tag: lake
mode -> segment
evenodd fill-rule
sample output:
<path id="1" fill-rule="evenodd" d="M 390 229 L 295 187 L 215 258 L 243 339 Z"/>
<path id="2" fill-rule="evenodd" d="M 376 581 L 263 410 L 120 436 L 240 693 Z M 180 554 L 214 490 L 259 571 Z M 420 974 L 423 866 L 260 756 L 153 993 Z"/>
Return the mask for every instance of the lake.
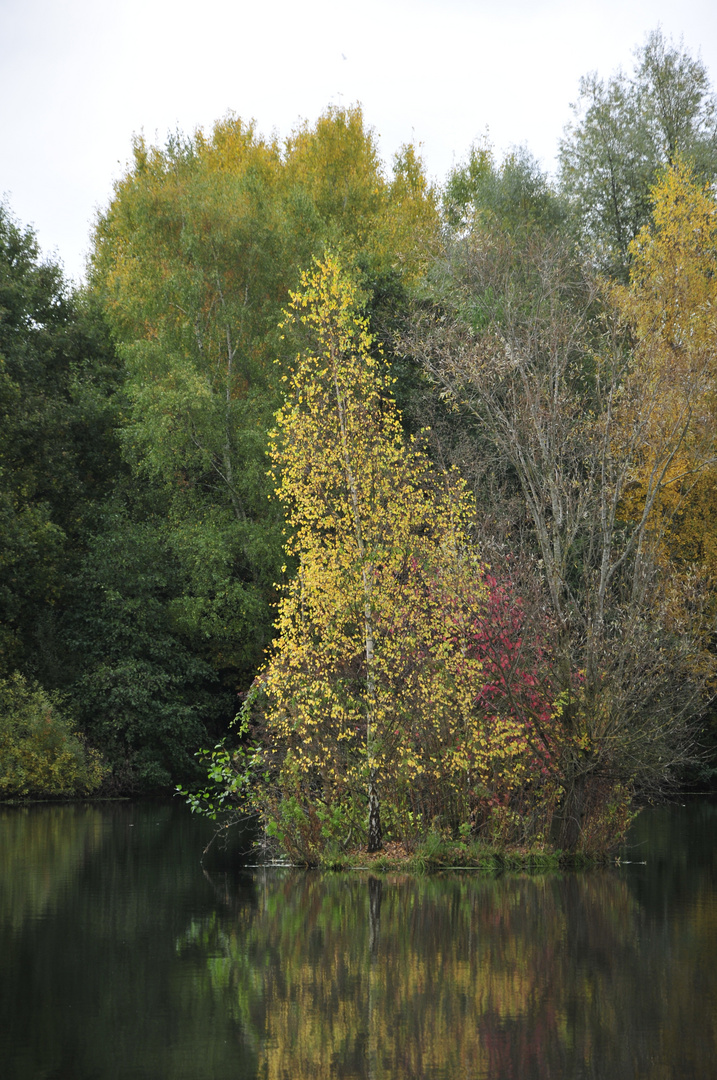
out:
<path id="1" fill-rule="evenodd" d="M 213 828 L 178 801 L 0 807 L 0 1076 L 5 1080 L 318 1080 L 322 1078 L 596 1080 L 702 1080 L 717 1076 L 717 807 L 707 800 L 645 810 L 635 822 L 620 864 L 594 872 L 503 875 L 467 872 L 426 877 L 240 868 L 236 850 L 213 853 L 204 871 L 199 860 Z"/>

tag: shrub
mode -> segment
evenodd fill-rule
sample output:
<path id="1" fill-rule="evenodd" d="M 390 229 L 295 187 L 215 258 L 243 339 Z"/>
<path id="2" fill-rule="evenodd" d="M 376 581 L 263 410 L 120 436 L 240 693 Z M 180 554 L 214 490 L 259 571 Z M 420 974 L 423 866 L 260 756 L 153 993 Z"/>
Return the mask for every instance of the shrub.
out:
<path id="1" fill-rule="evenodd" d="M 0 797 L 73 796 L 90 793 L 99 787 L 106 770 L 98 753 L 86 747 L 80 735 L 73 731 L 70 721 L 59 710 L 53 697 L 40 687 L 29 684 L 22 675 L 16 673 L 9 679 L 0 681 Z"/>

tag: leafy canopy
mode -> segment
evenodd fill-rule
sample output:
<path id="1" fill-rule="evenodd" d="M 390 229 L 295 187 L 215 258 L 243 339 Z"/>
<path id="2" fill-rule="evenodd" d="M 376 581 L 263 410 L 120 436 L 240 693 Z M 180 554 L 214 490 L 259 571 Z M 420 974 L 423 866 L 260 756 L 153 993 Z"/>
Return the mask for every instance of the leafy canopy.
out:
<path id="1" fill-rule="evenodd" d="M 423 272 L 439 230 L 435 199 L 415 150 L 406 146 L 396 158 L 392 176 L 384 175 L 373 134 L 356 108 L 328 110 L 314 125 L 299 124 L 284 144 L 261 135 L 253 124 L 229 115 L 209 132 L 173 138 L 161 149 L 136 139 L 133 165 L 117 185 L 112 203 L 97 225 L 91 278 L 108 314 L 126 370 L 127 413 L 122 430 L 124 453 L 139 475 L 166 489 L 169 505 L 167 528 L 171 546 L 191 579 L 184 602 L 174 604 L 178 620 L 203 648 L 203 656 L 230 680 L 246 684 L 270 638 L 273 586 L 282 559 L 279 514 L 267 498 L 265 455 L 267 433 L 280 398 L 275 356 L 287 361 L 289 353 L 277 330 L 282 308 L 303 267 L 328 243 L 341 245 L 346 259 L 362 267 L 368 284 L 388 280 L 414 281 Z"/>
<path id="2" fill-rule="evenodd" d="M 531 751 L 547 765 L 549 756 L 525 716 L 498 705 L 507 671 L 519 666 L 519 642 L 507 643 L 509 618 L 505 618 L 497 663 L 493 641 L 479 630 L 488 612 L 486 576 L 470 536 L 474 508 L 465 486 L 455 473 L 439 474 L 415 440 L 405 440 L 381 356 L 374 352 L 365 319 L 359 315 L 356 289 L 334 256 L 327 256 L 302 278 L 302 289 L 294 294 L 284 329 L 304 334 L 305 344 L 286 380 L 287 400 L 277 413 L 270 449 L 276 495 L 285 510 L 288 529 L 286 550 L 299 568 L 281 595 L 276 639 L 255 691 L 262 704 L 259 741 L 249 755 L 248 772 L 260 776 L 249 797 L 293 857 L 313 861 L 330 845 L 349 845 L 367 836 L 372 847 L 371 816 L 380 809 L 382 829 L 392 837 L 412 841 L 438 821 L 457 832 L 481 806 L 485 817 L 511 791 L 537 790 L 548 769 L 526 769 Z M 240 769 L 232 791 L 242 799 L 247 793 L 247 770 Z M 484 664 L 490 672 L 491 686 L 484 689 Z"/>
<path id="3" fill-rule="evenodd" d="M 567 126 L 560 148 L 561 188 L 572 204 L 574 218 L 586 244 L 609 272 L 627 281 L 631 256 L 630 244 L 649 219 L 651 208 L 651 189 L 661 169 L 676 162 L 679 156 L 693 163 L 697 175 L 706 181 L 717 176 L 717 104 L 704 63 L 688 54 L 682 46 L 666 40 L 659 29 L 650 33 L 644 46 L 636 51 L 636 62 L 631 77 L 621 72 L 604 81 L 594 72 L 582 79 L 572 123 Z"/>

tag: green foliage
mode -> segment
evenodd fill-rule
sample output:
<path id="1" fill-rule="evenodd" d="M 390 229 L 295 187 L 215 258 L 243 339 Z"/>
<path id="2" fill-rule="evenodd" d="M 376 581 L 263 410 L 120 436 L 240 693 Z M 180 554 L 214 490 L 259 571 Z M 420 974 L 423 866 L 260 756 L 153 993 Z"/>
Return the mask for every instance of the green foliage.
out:
<path id="1" fill-rule="evenodd" d="M 467 161 L 453 169 L 447 179 L 443 193 L 443 215 L 450 230 L 459 233 L 467 229 L 496 226 L 512 234 L 518 234 L 535 230 L 554 231 L 565 224 L 566 208 L 557 194 L 552 190 L 547 178 L 527 149 L 522 147 L 508 153 L 500 165 L 496 163 L 492 150 L 487 143 L 472 145 Z"/>
<path id="2" fill-rule="evenodd" d="M 193 753 L 232 718 L 232 694 L 221 687 L 215 671 L 202 656 L 201 644 L 183 632 L 182 620 L 174 616 L 174 605 L 185 608 L 191 588 L 176 556 L 172 552 L 162 517 L 146 513 L 140 518 L 117 499 L 106 504 L 85 557 L 72 583 L 72 605 L 62 624 L 74 656 L 78 657 L 70 690 L 82 728 L 100 749 L 112 768 L 107 783 L 123 790 L 153 790 L 198 777 Z"/>
<path id="3" fill-rule="evenodd" d="M 117 445 L 112 433 L 117 408 L 109 400 L 118 383 L 118 373 L 98 310 L 89 302 L 68 293 L 58 266 L 41 261 L 33 232 L 19 228 L 4 206 L 0 208 L 0 490 L 0 674 L 20 669 L 49 685 L 61 685 L 67 656 L 58 629 L 58 615 L 62 607 L 67 580 L 81 549 L 96 501 L 105 495 L 119 468 Z"/>
<path id="4" fill-rule="evenodd" d="M 650 33 L 644 46 L 636 51 L 636 62 L 631 77 L 620 72 L 605 81 L 594 72 L 581 80 L 574 121 L 567 127 L 560 148 L 561 189 L 571 203 L 573 217 L 586 245 L 610 273 L 626 281 L 630 264 L 630 244 L 649 219 L 651 206 L 650 191 L 661 169 L 674 163 L 679 155 L 693 164 L 698 176 L 709 181 L 717 175 L 717 109 L 706 68 L 677 45 L 666 41 L 659 29 Z"/>
<path id="5" fill-rule="evenodd" d="M 53 698 L 40 688 L 30 684 L 17 672 L 11 679 L 0 680 L 0 796 L 5 797 L 34 797 L 86 795 L 96 790 L 102 782 L 106 769 L 98 753 L 87 748 Z"/>
<path id="6" fill-rule="evenodd" d="M 154 486 L 164 513 L 163 528 L 169 551 L 180 561 L 187 588 L 174 594 L 176 622 L 205 658 L 231 681 L 246 681 L 270 636 L 272 585 L 280 555 L 279 520 L 266 499 L 264 450 L 274 399 L 269 377 L 277 340 L 275 323 L 292 261 L 276 191 L 280 167 L 278 147 L 258 137 L 252 126 L 231 118 L 215 126 L 212 138 L 172 139 L 163 151 L 136 142 L 134 168 L 119 184 L 111 207 L 98 225 L 94 258 L 94 287 L 107 311 L 127 373 L 128 409 L 122 432 L 124 452 L 143 487 Z"/>
<path id="7" fill-rule="evenodd" d="M 0 433 L 0 597 L 2 616 L 0 631 L 0 670 L 7 674 L 24 659 L 34 619 L 42 606 L 56 597 L 60 586 L 58 573 L 65 542 L 64 530 L 54 522 L 48 499 L 53 486 L 47 467 L 59 465 L 51 446 L 57 435 L 56 404 L 66 303 L 58 267 L 40 263 L 36 241 L 29 230 L 22 232 L 4 207 L 0 206 Z"/>
<path id="8" fill-rule="evenodd" d="M 481 144 L 448 177 L 443 196 L 443 235 L 437 201 L 415 147 L 404 146 L 386 171 L 360 108 L 330 108 L 314 124 L 300 123 L 283 144 L 234 116 L 160 148 L 136 139 L 133 162 L 96 227 L 90 292 L 71 295 L 57 266 L 41 259 L 34 236 L 0 209 L 0 678 L 16 671 L 69 694 L 81 729 L 108 758 L 114 786 L 143 790 L 196 780 L 195 749 L 220 738 L 270 644 L 279 598 L 279 637 L 232 752 L 221 743 L 212 760 L 215 814 L 242 800 L 264 811 L 266 827 L 297 857 L 335 851 L 366 833 L 366 800 L 381 808 L 386 835 L 426 834 L 434 819 L 454 834 L 480 805 L 482 828 L 499 843 L 525 829 L 535 784 L 505 710 L 490 733 L 474 702 L 483 678 L 480 661 L 457 644 L 486 599 L 485 579 L 471 542 L 476 530 L 501 560 L 511 545 L 522 553 L 524 580 L 539 573 L 562 630 L 560 686 L 569 686 L 575 666 L 566 640 L 585 642 L 590 687 L 610 682 L 612 669 L 634 671 L 636 685 L 663 686 L 666 656 L 705 609 L 693 562 L 714 570 L 713 477 L 704 470 L 687 503 L 683 478 L 713 445 L 709 357 L 714 352 L 711 208 L 694 228 L 679 184 L 660 232 L 671 241 L 666 264 L 649 237 L 650 191 L 659 170 L 689 160 L 697 181 L 717 175 L 715 105 L 704 68 L 657 32 L 649 36 L 630 77 L 584 79 L 575 122 L 563 140 L 560 193 L 523 148 L 499 161 Z M 420 283 L 425 315 L 429 279 L 441 328 L 441 399 L 414 358 L 426 352 L 420 339 L 384 369 Z M 641 568 L 655 534 L 631 528 L 646 502 L 643 480 L 652 470 L 659 458 L 664 555 L 681 562 L 672 594 Z M 573 258 L 576 228 L 586 251 L 619 277 L 633 258 L 638 271 L 621 307 L 638 340 L 634 353 L 606 314 L 606 294 Z M 665 716 L 674 699 L 638 689 L 625 696 L 602 688 L 610 717 L 620 714 L 623 765 L 646 729 L 625 717 Z M 624 767 L 612 794 L 599 778 L 586 802 L 602 836 L 624 827 L 635 770 Z M 586 712 L 604 721 L 591 690 L 568 716 L 566 789 L 595 762 L 582 757 Z M 460 463 L 481 501 L 476 522 L 461 484 L 434 470 L 416 441 L 425 419 L 438 422 L 431 449 Z M 300 272 L 327 249 L 339 252 L 343 271 L 321 286 Z M 662 429 L 675 428 L 685 386 L 698 417 L 675 451 Z M 628 593 L 645 601 L 628 634 L 630 661 L 620 652 Z M 649 385 L 648 340 L 659 343 L 659 385 Z M 700 395 L 693 392 L 696 356 L 709 377 Z M 596 661 L 600 636 L 611 635 L 610 664 Z M 680 665 L 672 688 L 694 690 L 689 670 Z M 266 449 L 273 417 L 273 482 L 267 471 Z M 293 314 L 279 330 L 280 313 L 293 295 Z M 608 488 L 597 483 L 599 452 Z"/>
<path id="9" fill-rule="evenodd" d="M 397 157 L 392 178 L 384 177 L 373 132 L 365 126 L 360 109 L 330 109 L 313 125 L 299 125 L 283 146 L 260 135 L 252 125 L 230 115 L 210 133 L 171 139 L 163 150 L 136 140 L 133 167 L 117 185 L 113 202 L 97 224 L 92 274 L 94 291 L 107 312 L 126 371 L 127 414 L 122 429 L 123 449 L 137 476 L 164 489 L 166 539 L 188 582 L 173 604 L 173 617 L 183 633 L 227 682 L 247 686 L 271 637 L 272 609 L 282 558 L 280 508 L 268 501 L 265 453 L 267 434 L 280 399 L 274 358 L 290 355 L 277 329 L 280 311 L 301 270 L 328 239 L 340 245 L 372 281 L 394 274 L 413 281 L 425 266 L 438 223 L 434 197 L 415 152 L 409 146 Z"/>

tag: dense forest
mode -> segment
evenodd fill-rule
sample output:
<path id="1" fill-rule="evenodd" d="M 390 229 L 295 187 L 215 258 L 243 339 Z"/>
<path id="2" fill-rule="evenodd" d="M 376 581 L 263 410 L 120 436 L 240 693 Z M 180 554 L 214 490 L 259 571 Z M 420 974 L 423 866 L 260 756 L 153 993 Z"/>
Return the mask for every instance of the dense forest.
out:
<path id="1" fill-rule="evenodd" d="M 86 285 L 72 290 L 5 204 L 0 209 L 0 791 L 5 798 L 152 793 L 183 787 L 210 811 L 256 812 L 291 857 L 314 862 L 328 852 L 438 833 L 520 846 L 553 841 L 565 850 L 605 851 L 622 835 L 636 804 L 674 789 L 710 784 L 715 771 L 714 689 L 717 552 L 717 202 L 717 104 L 704 66 L 656 30 L 636 53 L 633 72 L 584 78 L 561 143 L 557 176 L 547 176 L 524 147 L 499 158 L 485 141 L 473 146 L 440 187 L 430 183 L 416 145 L 405 145 L 386 169 L 360 107 L 331 108 L 281 141 L 235 115 L 160 147 L 135 138 L 132 162 L 95 225 Z"/>

